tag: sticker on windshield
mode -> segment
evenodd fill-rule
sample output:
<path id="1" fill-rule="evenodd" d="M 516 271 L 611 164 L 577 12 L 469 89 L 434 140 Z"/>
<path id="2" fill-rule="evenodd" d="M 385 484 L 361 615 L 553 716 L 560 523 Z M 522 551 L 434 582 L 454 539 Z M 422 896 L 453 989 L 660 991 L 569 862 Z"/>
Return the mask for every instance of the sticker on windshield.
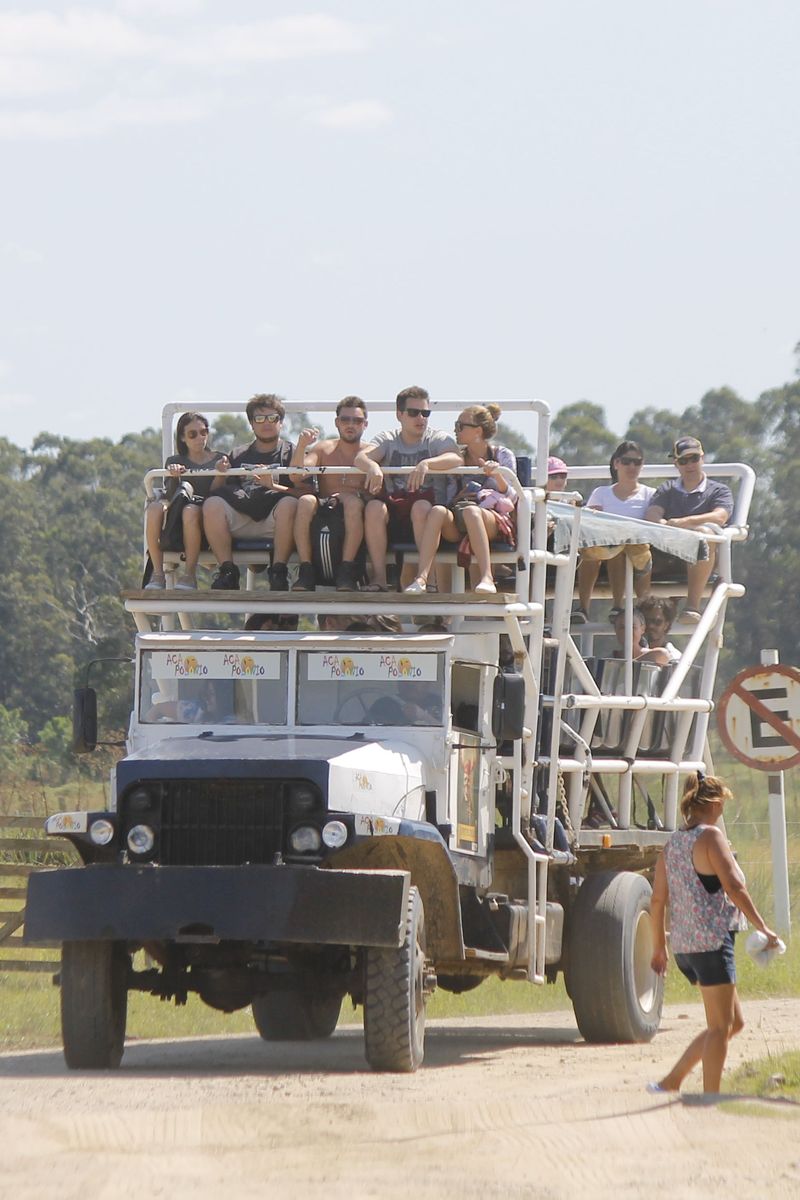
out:
<path id="1" fill-rule="evenodd" d="M 180 651 L 153 652 L 150 657 L 152 678 L 158 680 L 187 679 L 233 679 L 278 680 L 281 676 L 281 652 L 242 651 L 222 651 L 185 653 Z"/>
<path id="2" fill-rule="evenodd" d="M 438 658 L 437 654 L 397 653 L 327 653 L 307 654 L 308 681 L 338 680 L 358 682 L 362 681 L 433 682 L 437 681 Z"/>

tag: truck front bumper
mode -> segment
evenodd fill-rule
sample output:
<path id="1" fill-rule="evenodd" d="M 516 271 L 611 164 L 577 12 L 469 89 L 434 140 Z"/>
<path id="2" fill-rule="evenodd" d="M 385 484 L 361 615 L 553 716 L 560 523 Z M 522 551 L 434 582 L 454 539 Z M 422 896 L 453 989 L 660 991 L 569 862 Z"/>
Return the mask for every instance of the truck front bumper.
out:
<path id="1" fill-rule="evenodd" d="M 110 940 L 141 943 L 151 941 L 232 941 L 400 947 L 404 933 L 410 873 L 396 870 L 339 870 L 292 866 L 181 867 L 94 865 L 38 872 L 29 879 L 23 938 L 30 944 L 42 941 Z"/>

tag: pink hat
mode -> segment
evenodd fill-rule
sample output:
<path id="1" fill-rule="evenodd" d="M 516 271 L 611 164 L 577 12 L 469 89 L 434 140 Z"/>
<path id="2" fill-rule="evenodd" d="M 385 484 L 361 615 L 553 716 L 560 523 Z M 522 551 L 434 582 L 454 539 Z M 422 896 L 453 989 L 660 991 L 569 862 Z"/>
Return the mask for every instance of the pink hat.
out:
<path id="1" fill-rule="evenodd" d="M 548 476 L 553 475 L 568 474 L 568 468 L 565 462 L 560 458 L 556 456 L 550 456 L 548 459 Z"/>

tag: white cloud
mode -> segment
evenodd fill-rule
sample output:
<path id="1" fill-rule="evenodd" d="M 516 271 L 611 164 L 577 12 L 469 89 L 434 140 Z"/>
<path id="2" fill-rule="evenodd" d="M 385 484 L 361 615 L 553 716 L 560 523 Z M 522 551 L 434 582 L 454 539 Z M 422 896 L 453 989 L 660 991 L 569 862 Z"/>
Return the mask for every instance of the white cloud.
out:
<path id="1" fill-rule="evenodd" d="M 77 64 L 70 67 L 65 63 L 54 64 L 53 62 L 26 56 L 16 57 L 0 57 L 0 96 L 9 96 L 25 98 L 59 92 L 79 85 L 81 81 L 81 74 Z"/>
<path id="2" fill-rule="evenodd" d="M 95 57 L 130 57 L 152 53 L 157 44 L 155 40 L 118 16 L 100 10 L 74 9 L 62 15 L 43 11 L 33 13 L 21 11 L 0 14 L 0 46 L 3 55 L 36 55 L 83 54 Z"/>
<path id="3" fill-rule="evenodd" d="M 218 98 L 211 93 L 181 96 L 139 97 L 120 95 L 110 95 L 83 109 L 34 110 L 0 113 L 0 139 L 40 139 L 65 140 L 88 136 L 99 136 L 119 127 L 148 126 L 193 122 L 206 116 L 217 106 Z"/>
<path id="4" fill-rule="evenodd" d="M 272 338 L 278 335 L 280 330 L 278 325 L 265 319 L 256 326 L 256 335 L 265 338 Z"/>
<path id="5" fill-rule="evenodd" d="M 173 42 L 169 54 L 173 60 L 196 64 L 255 63 L 292 60 L 364 51 L 367 47 L 367 40 L 363 31 L 348 22 L 322 14 L 311 14 L 218 27 L 206 34 Z"/>
<path id="6" fill-rule="evenodd" d="M 44 262 L 44 256 L 41 251 L 9 241 L 3 244 L 0 248 L 0 257 L 24 265 L 34 265 Z"/>
<path id="7" fill-rule="evenodd" d="M 202 11 L 205 6 L 204 0 L 117 0 L 116 7 L 122 13 L 135 17 L 185 17 Z"/>
<path id="8" fill-rule="evenodd" d="M 357 130 L 378 128 L 392 119 L 391 109 L 378 100 L 365 99 L 331 106 L 309 115 L 309 119 L 323 127 L 347 130 Z"/>
<path id="9" fill-rule="evenodd" d="M 217 106 L 235 99 L 228 85 L 223 93 L 202 94 L 209 86 L 209 77 L 246 73 L 267 62 L 286 62 L 362 52 L 369 46 L 365 27 L 320 12 L 239 23 L 216 16 L 194 0 L 120 0 L 114 13 L 97 5 L 71 8 L 61 13 L 18 9 L 0 14 L 0 95 L 30 104 L 0 111 L 0 138 L 60 139 L 99 135 L 123 125 L 151 125 L 200 120 Z M 319 114 L 320 123 L 351 128 L 378 124 L 384 117 L 367 103 Z M 78 93 L 81 99 L 67 100 L 68 93 Z"/>

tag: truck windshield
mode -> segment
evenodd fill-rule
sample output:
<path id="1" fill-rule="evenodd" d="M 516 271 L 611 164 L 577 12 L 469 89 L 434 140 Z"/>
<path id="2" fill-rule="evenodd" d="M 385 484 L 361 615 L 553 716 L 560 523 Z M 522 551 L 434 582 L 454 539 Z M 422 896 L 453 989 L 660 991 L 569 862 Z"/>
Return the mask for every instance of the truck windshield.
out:
<path id="1" fill-rule="evenodd" d="M 297 725 L 337 724 L 353 726 L 441 726 L 444 709 L 444 656 L 436 653 L 326 652 L 301 653 L 298 658 Z"/>
<path id="2" fill-rule="evenodd" d="M 203 651 L 198 649 L 191 652 L 166 650 L 144 652 L 142 662 L 139 714 L 142 723 L 268 725 L 285 725 L 287 721 L 287 653 L 275 651 Z"/>

